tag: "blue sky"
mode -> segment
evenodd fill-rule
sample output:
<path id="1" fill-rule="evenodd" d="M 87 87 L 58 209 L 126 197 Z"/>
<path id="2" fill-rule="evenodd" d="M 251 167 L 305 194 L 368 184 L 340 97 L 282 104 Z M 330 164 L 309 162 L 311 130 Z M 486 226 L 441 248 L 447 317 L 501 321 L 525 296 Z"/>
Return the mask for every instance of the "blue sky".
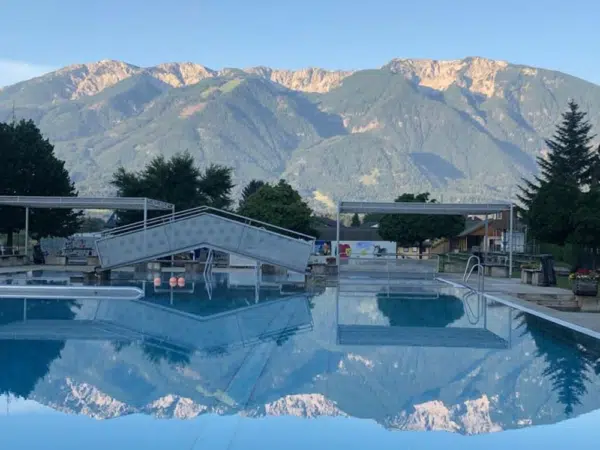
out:
<path id="1" fill-rule="evenodd" d="M 480 56 L 564 71 L 600 84 L 600 60 L 597 56 L 600 45 L 600 2 L 593 0 L 509 0 L 490 2 L 478 0 L 427 0 L 415 1 L 393 0 L 287 0 L 181 0 L 168 2 L 155 0 L 0 0 L 0 86 L 69 64 L 107 59 L 116 59 L 143 66 L 172 61 L 191 61 L 214 68 L 265 65 L 283 68 L 314 66 L 329 68 L 368 68 L 380 66 L 394 57 L 453 59 L 468 56 Z"/>

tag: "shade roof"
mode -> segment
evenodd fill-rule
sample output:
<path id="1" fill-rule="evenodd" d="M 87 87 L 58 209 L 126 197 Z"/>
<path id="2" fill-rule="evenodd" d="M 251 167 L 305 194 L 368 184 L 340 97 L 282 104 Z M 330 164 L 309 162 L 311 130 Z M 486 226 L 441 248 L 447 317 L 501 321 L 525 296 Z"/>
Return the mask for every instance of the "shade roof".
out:
<path id="1" fill-rule="evenodd" d="M 36 208 L 82 209 L 133 210 L 144 210 L 146 206 L 148 210 L 173 210 L 172 204 L 148 198 L 130 197 L 63 197 L 41 196 L 0 196 L 0 205 Z"/>
<path id="2" fill-rule="evenodd" d="M 416 214 L 439 215 L 462 215 L 493 214 L 510 210 L 512 204 L 508 203 L 466 204 L 468 203 L 428 203 L 406 202 L 364 202 L 342 201 L 339 206 L 339 213 L 371 213 L 394 214 Z"/>

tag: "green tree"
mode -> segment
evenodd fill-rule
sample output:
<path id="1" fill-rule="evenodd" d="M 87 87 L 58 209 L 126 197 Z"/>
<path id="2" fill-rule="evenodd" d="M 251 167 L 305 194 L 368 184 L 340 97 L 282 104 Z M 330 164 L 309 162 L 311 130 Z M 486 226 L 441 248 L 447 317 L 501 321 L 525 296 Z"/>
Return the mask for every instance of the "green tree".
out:
<path id="1" fill-rule="evenodd" d="M 207 197 L 209 206 L 220 209 L 229 209 L 233 202 L 231 196 L 231 192 L 234 186 L 232 179 L 232 169 L 221 165 L 212 164 L 200 175 L 200 192 Z"/>
<path id="2" fill-rule="evenodd" d="M 77 196 L 77 193 L 63 162 L 56 157 L 53 145 L 43 136 L 32 120 L 23 120 L 9 124 L 0 123 L 0 158 L 3 162 L 0 166 L 0 195 L 43 196 Z M 30 235 L 35 239 L 49 236 L 66 237 L 78 231 L 81 213 L 63 209 L 31 209 L 29 223 Z M 7 234 L 7 246 L 13 246 L 13 233 L 25 229 L 25 214 L 23 209 L 14 207 L 0 207 L 0 233 Z"/>
<path id="3" fill-rule="evenodd" d="M 351 227 L 360 227 L 361 223 L 358 213 L 355 213 L 352 217 L 351 223 Z"/>
<path id="4" fill-rule="evenodd" d="M 316 232 L 312 227 L 312 212 L 309 206 L 302 199 L 299 193 L 283 180 L 280 180 L 276 185 L 266 184 L 247 199 L 238 212 L 244 216 L 258 220 L 284 228 L 309 235 L 315 236 Z"/>
<path id="5" fill-rule="evenodd" d="M 241 209 L 250 196 L 257 192 L 261 188 L 265 185 L 265 182 L 260 180 L 251 180 L 244 188 L 242 191 L 240 200 L 239 205 Z"/>
<path id="6" fill-rule="evenodd" d="M 560 184 L 567 190 L 574 186 L 579 189 L 583 186 L 591 184 L 595 176 L 595 165 L 596 157 L 591 153 L 592 148 L 590 144 L 594 137 L 591 133 L 591 125 L 586 119 L 586 113 L 581 111 L 577 103 L 570 101 L 566 112 L 562 114 L 562 122 L 557 125 L 555 133 L 552 138 L 545 141 L 548 148 L 548 154 L 537 158 L 540 174 L 532 180 L 523 180 L 524 184 L 520 188 L 521 193 L 517 196 L 522 204 L 520 212 L 524 219 L 529 222 L 529 212 L 539 192 L 547 183 Z M 538 200 L 537 210 L 538 214 L 542 206 Z M 551 215 L 554 211 L 548 208 L 546 214 Z M 534 223 L 528 223 L 530 229 L 534 229 Z M 563 244 L 565 243 L 554 241 L 550 243 Z M 567 229 L 563 234 L 569 234 Z"/>
<path id="7" fill-rule="evenodd" d="M 408 246 L 418 245 L 420 254 L 423 254 L 424 242 L 429 239 L 452 237 L 463 231 L 465 224 L 465 217 L 458 215 L 440 215 L 404 214 L 390 214 L 383 216 L 379 222 L 379 234 L 384 240 L 395 242 L 399 245 Z M 418 194 L 403 194 L 394 201 L 398 202 L 436 203 L 435 199 L 429 200 L 429 193 L 422 193 Z"/>
<path id="8" fill-rule="evenodd" d="M 546 183 L 542 184 L 529 206 L 527 214 L 527 221 L 531 236 L 542 242 L 554 243 L 562 245 L 569 240 L 574 229 L 574 216 L 580 202 L 580 192 L 578 188 L 571 184 L 566 184 L 558 181 L 551 183 Z"/>
<path id="9" fill-rule="evenodd" d="M 180 211 L 200 206 L 210 206 L 218 208 L 225 208 L 231 205 L 232 175 L 232 169 L 217 165 L 211 165 L 203 172 L 195 166 L 194 158 L 187 152 L 174 155 L 169 161 L 162 156 L 154 157 L 141 172 L 126 171 L 122 166 L 114 174 L 111 183 L 117 190 L 117 195 L 123 197 L 147 197 L 174 204 L 177 211 Z M 118 211 L 118 225 L 139 221 L 143 219 L 143 212 Z M 164 212 L 149 212 L 149 217 L 165 214 Z"/>

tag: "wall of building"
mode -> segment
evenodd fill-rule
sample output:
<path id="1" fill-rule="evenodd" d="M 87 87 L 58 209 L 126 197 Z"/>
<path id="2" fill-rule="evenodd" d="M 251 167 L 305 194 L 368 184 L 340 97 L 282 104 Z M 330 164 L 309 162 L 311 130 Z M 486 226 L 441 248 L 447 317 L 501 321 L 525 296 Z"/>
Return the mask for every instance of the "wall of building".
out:
<path id="1" fill-rule="evenodd" d="M 396 243 L 387 241 L 342 241 L 340 243 L 340 257 L 365 258 L 372 258 L 396 254 Z M 337 241 L 332 241 L 332 247 L 333 249 L 337 248 Z M 335 256 L 335 251 L 332 255 Z"/>

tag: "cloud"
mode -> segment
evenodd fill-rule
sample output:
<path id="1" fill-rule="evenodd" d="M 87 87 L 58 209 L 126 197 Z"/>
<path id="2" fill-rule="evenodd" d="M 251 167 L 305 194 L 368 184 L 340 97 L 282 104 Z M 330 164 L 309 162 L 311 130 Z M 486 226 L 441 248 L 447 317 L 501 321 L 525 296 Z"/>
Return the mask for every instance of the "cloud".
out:
<path id="1" fill-rule="evenodd" d="M 0 88 L 22 81 L 36 77 L 57 69 L 54 67 L 12 60 L 0 59 Z"/>

